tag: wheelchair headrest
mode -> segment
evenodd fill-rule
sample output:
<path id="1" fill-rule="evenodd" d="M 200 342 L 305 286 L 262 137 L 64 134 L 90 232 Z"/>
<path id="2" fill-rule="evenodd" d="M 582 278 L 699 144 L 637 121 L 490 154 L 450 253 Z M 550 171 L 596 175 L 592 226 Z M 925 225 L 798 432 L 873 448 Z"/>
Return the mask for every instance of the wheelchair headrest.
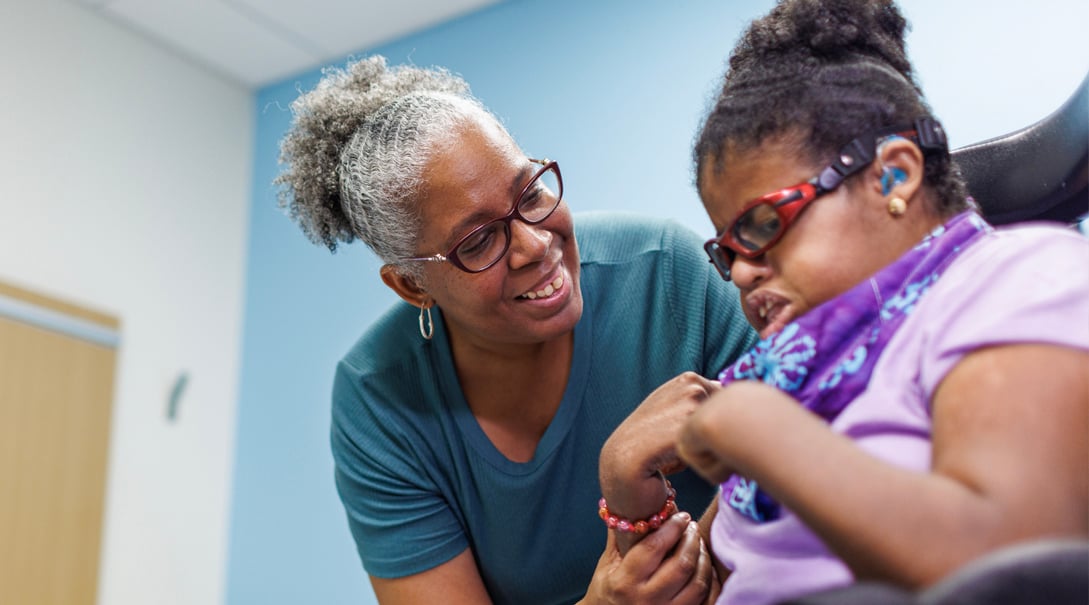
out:
<path id="1" fill-rule="evenodd" d="M 993 224 L 1005 224 L 1029 220 L 1051 220 L 1074 223 L 1089 212 L 1089 94 L 1089 74 L 1073 95 L 1054 113 L 1033 124 L 1011 133 L 954 150 L 952 154 L 967 183 L 969 191 L 981 208 L 985 217 Z"/>

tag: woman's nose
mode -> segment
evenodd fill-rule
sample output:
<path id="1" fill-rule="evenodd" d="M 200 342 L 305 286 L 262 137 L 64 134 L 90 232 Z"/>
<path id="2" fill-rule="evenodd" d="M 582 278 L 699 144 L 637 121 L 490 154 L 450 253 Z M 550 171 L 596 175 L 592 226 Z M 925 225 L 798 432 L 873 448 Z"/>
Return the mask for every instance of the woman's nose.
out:
<path id="1" fill-rule="evenodd" d="M 553 233 L 539 225 L 531 225 L 519 220 L 512 220 L 510 224 L 510 235 L 511 239 L 508 260 L 511 268 L 518 268 L 544 259 L 548 252 L 553 238 Z"/>

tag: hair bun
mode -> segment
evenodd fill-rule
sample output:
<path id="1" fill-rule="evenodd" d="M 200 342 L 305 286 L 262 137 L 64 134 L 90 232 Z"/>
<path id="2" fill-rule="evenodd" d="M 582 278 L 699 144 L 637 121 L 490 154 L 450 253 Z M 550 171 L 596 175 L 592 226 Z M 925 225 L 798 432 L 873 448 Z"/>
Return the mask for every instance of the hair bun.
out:
<path id="1" fill-rule="evenodd" d="M 781 0 L 769 14 L 753 23 L 731 58 L 731 66 L 742 66 L 752 61 L 767 61 L 779 58 L 790 61 L 826 63 L 868 57 L 887 64 L 910 81 L 914 81 L 911 65 L 906 56 L 904 36 L 908 26 L 898 8 L 889 0 Z"/>
<path id="2" fill-rule="evenodd" d="M 302 94 L 291 104 L 293 123 L 281 143 L 280 162 L 287 167 L 274 181 L 282 187 L 279 193 L 280 205 L 286 208 L 312 241 L 324 244 L 335 251 L 338 242 L 352 242 L 355 236 L 351 222 L 342 208 L 338 171 L 342 151 L 362 125 L 372 119 L 383 107 L 400 98 L 415 94 L 444 93 L 470 97 L 469 87 L 465 81 L 441 67 L 422 68 L 414 66 L 388 67 L 386 57 L 373 55 L 349 63 L 344 68 L 332 67 L 323 70 L 321 80 L 313 90 Z"/>

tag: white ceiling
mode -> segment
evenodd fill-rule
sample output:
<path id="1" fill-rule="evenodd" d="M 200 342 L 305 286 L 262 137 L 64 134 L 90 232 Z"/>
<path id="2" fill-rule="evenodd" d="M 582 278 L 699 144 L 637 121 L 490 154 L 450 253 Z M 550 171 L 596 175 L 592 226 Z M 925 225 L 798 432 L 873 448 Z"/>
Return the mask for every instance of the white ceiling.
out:
<path id="1" fill-rule="evenodd" d="M 121 23 L 246 86 L 256 88 L 429 27 L 502 0 L 72 0 L 112 20 Z"/>

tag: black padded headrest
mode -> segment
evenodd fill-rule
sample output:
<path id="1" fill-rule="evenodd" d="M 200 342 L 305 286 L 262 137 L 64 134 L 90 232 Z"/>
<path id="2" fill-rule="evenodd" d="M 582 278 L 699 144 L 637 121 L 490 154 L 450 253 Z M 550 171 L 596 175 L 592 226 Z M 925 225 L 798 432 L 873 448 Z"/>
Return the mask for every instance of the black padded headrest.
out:
<path id="1" fill-rule="evenodd" d="M 1005 224 L 1028 220 L 1051 220 L 1073 223 L 1089 212 L 1089 94 L 1089 74 L 1073 95 L 1054 113 L 1031 125 L 1011 133 L 954 150 L 952 155 L 965 177 L 969 191 L 981 208 L 985 217 L 993 224 Z"/>

